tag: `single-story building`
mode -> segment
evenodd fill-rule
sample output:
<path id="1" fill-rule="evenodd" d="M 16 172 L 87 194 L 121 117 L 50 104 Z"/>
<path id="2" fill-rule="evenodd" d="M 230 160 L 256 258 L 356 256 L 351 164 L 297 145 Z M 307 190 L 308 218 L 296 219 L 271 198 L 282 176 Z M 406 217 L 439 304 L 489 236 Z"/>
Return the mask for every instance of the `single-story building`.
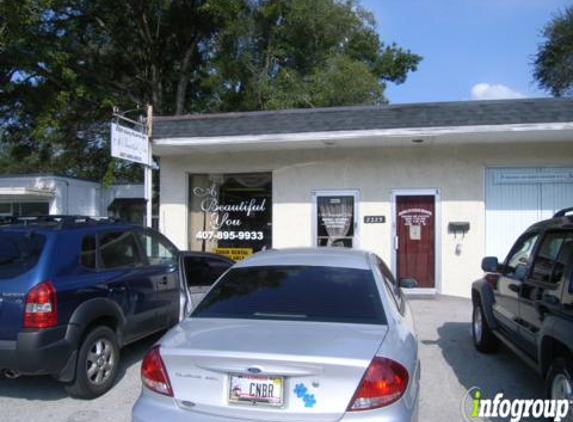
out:
<path id="1" fill-rule="evenodd" d="M 0 217 L 7 216 L 22 216 L 55 214 L 62 215 L 83 215 L 95 217 L 104 217 L 111 216 L 140 224 L 144 223 L 145 204 L 143 184 L 119 183 L 106 187 L 97 182 L 71 177 L 48 174 L 28 174 L 24 175 L 0 175 Z"/>
<path id="2" fill-rule="evenodd" d="M 484 254 L 504 257 L 520 232 L 534 222 L 551 216 L 556 210 L 573 205 L 573 99 L 524 99 L 308 109 L 164 117 L 154 118 L 153 154 L 160 157 L 161 170 L 159 228 L 181 248 L 214 251 L 240 258 L 262 249 L 304 246 L 334 246 L 370 249 L 382 257 L 399 277 L 417 277 L 420 292 L 469 296 L 471 282 L 481 275 L 480 263 Z"/>

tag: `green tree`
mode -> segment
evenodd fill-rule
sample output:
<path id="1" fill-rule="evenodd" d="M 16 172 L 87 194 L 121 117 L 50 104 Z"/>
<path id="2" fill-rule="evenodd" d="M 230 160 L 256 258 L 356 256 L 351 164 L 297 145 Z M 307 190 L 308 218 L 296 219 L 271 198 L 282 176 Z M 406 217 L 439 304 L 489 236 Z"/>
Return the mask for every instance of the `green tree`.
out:
<path id="1" fill-rule="evenodd" d="M 416 70 L 420 57 L 393 44 L 385 45 L 377 34 L 373 16 L 352 0 L 134 0 L 23 0 L 12 2 L 0 1 L 0 172 L 48 171 L 97 179 L 115 177 L 133 179 L 141 173 L 137 168 L 114 161 L 109 156 L 109 122 L 113 104 L 126 111 L 150 103 L 159 115 L 345 105 L 385 103 L 384 90 L 386 82 L 403 83 L 409 71 Z"/>
<path id="2" fill-rule="evenodd" d="M 569 6 L 563 11 L 556 14 L 544 28 L 542 33 L 545 40 L 539 46 L 533 63 L 534 67 L 534 77 L 540 88 L 547 90 L 557 97 L 573 95 L 573 6 Z"/>
<path id="3" fill-rule="evenodd" d="M 416 70 L 421 57 L 399 48 L 394 44 L 388 45 L 382 43 L 377 33 L 373 16 L 353 1 L 315 0 L 268 0 L 256 2 L 256 7 L 243 9 L 243 14 L 236 24 L 218 34 L 213 45 L 218 58 L 215 64 L 218 71 L 214 75 L 215 96 L 211 98 L 211 110 L 258 110 L 297 107 L 311 107 L 374 104 L 387 102 L 383 92 L 387 81 L 398 83 L 404 82 L 409 71 Z"/>

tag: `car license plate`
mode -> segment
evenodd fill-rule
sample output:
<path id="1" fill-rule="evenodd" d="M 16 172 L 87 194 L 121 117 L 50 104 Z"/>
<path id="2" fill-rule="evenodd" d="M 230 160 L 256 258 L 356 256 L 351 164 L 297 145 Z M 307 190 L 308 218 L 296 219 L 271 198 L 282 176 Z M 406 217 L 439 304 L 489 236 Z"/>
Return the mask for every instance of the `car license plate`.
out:
<path id="1" fill-rule="evenodd" d="M 229 375 L 230 382 L 229 391 L 229 402 L 237 404 L 258 404 L 276 407 L 282 406 L 283 402 L 283 393 L 284 377 L 272 377 L 245 375 Z"/>

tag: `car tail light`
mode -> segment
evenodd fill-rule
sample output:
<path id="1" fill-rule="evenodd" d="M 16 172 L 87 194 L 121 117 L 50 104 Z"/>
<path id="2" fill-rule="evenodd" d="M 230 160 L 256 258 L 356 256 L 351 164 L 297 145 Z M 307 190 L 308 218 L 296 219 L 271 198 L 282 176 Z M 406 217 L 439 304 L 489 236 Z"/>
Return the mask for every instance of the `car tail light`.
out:
<path id="1" fill-rule="evenodd" d="M 23 323 L 23 328 L 45 328 L 52 327 L 57 325 L 57 300 L 56 291 L 53 285 L 50 281 L 46 281 L 37 285 L 30 290 L 26 296 Z"/>
<path id="2" fill-rule="evenodd" d="M 380 357 L 376 357 L 371 363 L 366 372 L 347 410 L 352 411 L 368 410 L 386 406 L 397 401 L 403 395 L 407 388 L 409 378 L 407 370 L 400 364 L 392 360 Z"/>
<path id="3" fill-rule="evenodd" d="M 173 397 L 173 391 L 162 359 L 160 353 L 158 344 L 147 353 L 143 360 L 141 370 L 141 376 L 143 384 L 152 391 L 168 396 Z"/>

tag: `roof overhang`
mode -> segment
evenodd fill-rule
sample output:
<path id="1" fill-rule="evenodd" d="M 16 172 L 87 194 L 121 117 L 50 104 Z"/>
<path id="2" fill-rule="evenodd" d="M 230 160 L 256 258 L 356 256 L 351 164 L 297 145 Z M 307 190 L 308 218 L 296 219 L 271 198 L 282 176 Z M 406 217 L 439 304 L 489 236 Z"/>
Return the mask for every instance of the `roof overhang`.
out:
<path id="1" fill-rule="evenodd" d="M 0 187 L 0 200 L 19 200 L 42 199 L 52 199 L 56 194 L 52 191 L 23 187 Z"/>
<path id="2" fill-rule="evenodd" d="M 570 123 L 549 123 L 439 127 L 417 128 L 399 128 L 372 130 L 317 132 L 211 137 L 192 137 L 162 138 L 153 140 L 153 155 L 164 156 L 198 153 L 257 151 L 329 148 L 396 147 L 416 147 L 422 144 L 437 145 L 484 144 L 540 143 L 553 142 L 573 142 L 573 122 Z"/>

